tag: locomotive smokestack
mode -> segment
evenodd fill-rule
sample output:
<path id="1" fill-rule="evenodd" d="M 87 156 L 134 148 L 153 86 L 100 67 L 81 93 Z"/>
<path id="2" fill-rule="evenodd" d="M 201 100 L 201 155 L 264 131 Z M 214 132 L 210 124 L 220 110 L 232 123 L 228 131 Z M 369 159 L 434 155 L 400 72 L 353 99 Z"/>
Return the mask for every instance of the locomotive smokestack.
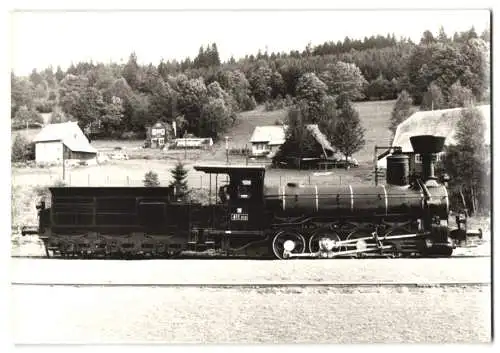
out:
<path id="1" fill-rule="evenodd" d="M 444 146 L 445 138 L 441 136 L 425 135 L 416 136 L 410 137 L 410 141 L 412 145 L 414 152 L 421 155 L 422 161 L 422 175 L 421 177 L 424 182 L 437 179 L 435 175 L 434 167 L 434 163 L 436 154 L 442 151 Z"/>

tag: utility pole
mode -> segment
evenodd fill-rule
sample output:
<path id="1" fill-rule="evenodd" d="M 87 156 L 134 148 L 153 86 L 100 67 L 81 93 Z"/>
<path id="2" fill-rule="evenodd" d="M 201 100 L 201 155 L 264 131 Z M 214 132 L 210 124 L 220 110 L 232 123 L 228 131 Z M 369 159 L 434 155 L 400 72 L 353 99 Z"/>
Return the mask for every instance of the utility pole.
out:
<path id="1" fill-rule="evenodd" d="M 188 159 L 187 158 L 187 147 L 186 134 L 185 132 L 183 136 L 184 148 L 184 160 Z"/>
<path id="2" fill-rule="evenodd" d="M 63 142 L 62 144 L 62 178 L 64 182 L 65 180 L 65 146 Z"/>
<path id="3" fill-rule="evenodd" d="M 229 137 L 227 136 L 225 136 L 225 140 L 226 156 L 226 163 L 229 164 L 229 142 L 228 144 Z"/>

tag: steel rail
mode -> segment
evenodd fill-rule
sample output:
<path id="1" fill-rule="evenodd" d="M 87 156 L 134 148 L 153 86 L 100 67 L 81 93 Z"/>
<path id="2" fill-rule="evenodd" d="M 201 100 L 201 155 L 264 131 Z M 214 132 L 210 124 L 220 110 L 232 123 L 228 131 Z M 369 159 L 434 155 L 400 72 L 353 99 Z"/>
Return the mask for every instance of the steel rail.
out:
<path id="1" fill-rule="evenodd" d="M 35 282 L 18 282 L 12 281 L 11 286 L 36 286 L 59 287 L 153 287 L 162 287 L 166 288 L 173 287 L 219 288 L 287 288 L 291 287 L 308 288 L 315 288 L 313 287 L 323 288 L 327 287 L 334 288 L 398 288 L 402 287 L 419 288 L 459 287 L 487 287 L 491 286 L 491 282 L 399 282 L 356 282 L 334 283 L 330 282 L 322 283 L 250 283 L 213 284 L 177 283 L 96 283 L 77 283 L 49 282 L 45 283 Z"/>

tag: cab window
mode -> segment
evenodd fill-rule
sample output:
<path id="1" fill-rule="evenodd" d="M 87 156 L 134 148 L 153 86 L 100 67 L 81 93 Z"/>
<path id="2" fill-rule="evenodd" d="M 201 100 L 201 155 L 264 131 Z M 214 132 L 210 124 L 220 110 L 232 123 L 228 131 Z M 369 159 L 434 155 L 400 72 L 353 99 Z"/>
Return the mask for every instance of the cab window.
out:
<path id="1" fill-rule="evenodd" d="M 252 185 L 251 180 L 242 180 L 240 184 L 238 186 L 238 198 L 243 199 L 247 199 L 251 198 L 251 191 Z"/>

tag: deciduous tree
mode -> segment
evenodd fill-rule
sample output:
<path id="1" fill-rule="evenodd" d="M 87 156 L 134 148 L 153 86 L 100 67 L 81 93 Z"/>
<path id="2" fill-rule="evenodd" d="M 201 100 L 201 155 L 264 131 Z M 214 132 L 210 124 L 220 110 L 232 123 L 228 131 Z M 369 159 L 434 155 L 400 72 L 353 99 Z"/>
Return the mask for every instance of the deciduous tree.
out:
<path id="1" fill-rule="evenodd" d="M 426 92 L 424 93 L 422 101 L 421 106 L 420 106 L 422 110 L 437 110 L 446 108 L 446 102 L 442 92 L 439 86 L 433 82 L 429 86 Z"/>
<path id="2" fill-rule="evenodd" d="M 198 127 L 198 132 L 199 136 L 217 138 L 230 127 L 233 121 L 233 115 L 230 107 L 228 107 L 222 98 L 215 98 L 209 97 L 207 103 L 203 104 Z"/>
<path id="3" fill-rule="evenodd" d="M 448 98 L 448 105 L 450 108 L 465 107 L 473 105 L 474 101 L 474 97 L 471 90 L 467 88 L 462 86 L 459 81 L 455 82 L 450 88 Z"/>
<path id="4" fill-rule="evenodd" d="M 466 206 L 473 211 L 486 205 L 488 200 L 491 181 L 489 179 L 490 172 L 488 164 L 488 153 L 485 143 L 486 124 L 480 110 L 474 107 L 465 109 L 460 112 L 460 118 L 456 130 L 456 137 L 457 144 L 446 148 L 443 164 L 446 171 L 450 176 L 450 186 L 453 193 L 456 194 L 461 192 L 468 204 Z"/>
<path id="5" fill-rule="evenodd" d="M 327 66 L 327 70 L 321 73 L 320 78 L 327 86 L 329 94 L 334 95 L 345 94 L 351 100 L 360 99 L 364 97 L 364 91 L 365 87 L 368 83 L 359 68 L 356 64 L 339 61 L 334 64 L 330 64 Z"/>
<path id="6" fill-rule="evenodd" d="M 254 70 L 250 73 L 249 80 L 254 97 L 257 102 L 260 103 L 267 101 L 271 96 L 272 90 L 271 85 L 272 83 L 273 73 L 267 64 L 259 66 Z"/>
<path id="7" fill-rule="evenodd" d="M 159 179 L 158 178 L 158 174 L 152 171 L 148 171 L 144 176 L 144 178 L 143 183 L 145 187 L 159 187 L 160 185 Z"/>
<path id="8" fill-rule="evenodd" d="M 306 122 L 313 122 L 321 110 L 321 107 L 327 95 L 327 85 L 319 79 L 314 73 L 305 73 L 298 81 L 296 90 L 297 92 L 296 98 L 301 105 L 302 114 L 306 114 Z"/>
<path id="9" fill-rule="evenodd" d="M 346 157 L 346 161 L 355 153 L 362 149 L 365 145 L 365 141 L 364 137 L 365 131 L 359 118 L 359 114 L 352 105 L 348 98 L 340 96 L 337 105 L 339 109 L 332 140 L 334 147 Z"/>
<path id="10" fill-rule="evenodd" d="M 413 112 L 413 102 L 410 96 L 406 90 L 403 90 L 399 96 L 393 108 L 390 121 L 389 129 L 394 137 L 394 135 L 399 124 L 408 118 Z"/>

